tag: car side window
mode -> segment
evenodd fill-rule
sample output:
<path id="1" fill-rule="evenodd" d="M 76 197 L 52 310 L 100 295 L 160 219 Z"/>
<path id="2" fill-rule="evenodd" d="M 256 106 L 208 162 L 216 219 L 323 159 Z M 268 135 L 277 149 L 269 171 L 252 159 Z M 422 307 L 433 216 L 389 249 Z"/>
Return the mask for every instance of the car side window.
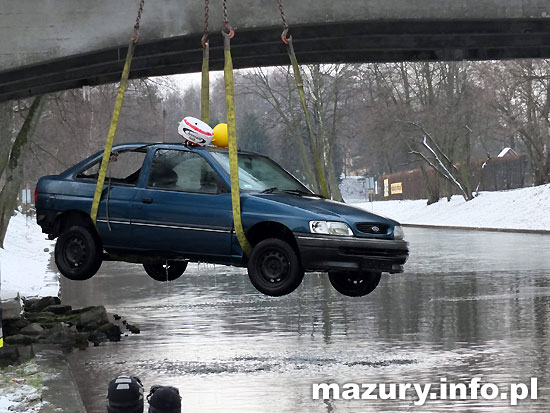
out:
<path id="1" fill-rule="evenodd" d="M 125 151 L 113 152 L 110 159 L 106 176 L 106 179 L 111 181 L 112 184 L 120 184 L 134 186 L 136 185 L 141 171 L 142 166 L 146 156 L 146 152 L 141 150 L 139 151 Z M 92 179 L 97 180 L 101 163 L 101 159 L 86 169 L 80 171 L 76 177 L 80 179 Z"/>
<path id="2" fill-rule="evenodd" d="M 159 149 L 154 154 L 151 166 L 148 182 L 148 187 L 153 188 L 177 190 L 178 191 L 211 194 L 216 194 L 219 190 L 219 183 L 217 174 L 204 158 L 197 154 L 191 152 L 179 150 Z"/>
<path id="3" fill-rule="evenodd" d="M 81 171 L 77 174 L 76 178 L 81 179 L 92 179 L 97 180 L 101 162 L 101 159 L 100 161 L 93 164 L 87 168 Z"/>

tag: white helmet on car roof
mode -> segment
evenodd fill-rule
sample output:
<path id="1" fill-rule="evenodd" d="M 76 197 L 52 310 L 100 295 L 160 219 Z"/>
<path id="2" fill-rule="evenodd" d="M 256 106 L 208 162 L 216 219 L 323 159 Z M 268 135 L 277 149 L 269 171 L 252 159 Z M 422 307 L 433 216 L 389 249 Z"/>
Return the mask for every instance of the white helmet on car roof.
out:
<path id="1" fill-rule="evenodd" d="M 193 117 L 185 117 L 179 124 L 178 128 L 178 132 L 183 138 L 189 142 L 194 145 L 203 146 L 208 146 L 211 142 L 214 134 L 213 130 L 210 126 L 198 119 Z"/>

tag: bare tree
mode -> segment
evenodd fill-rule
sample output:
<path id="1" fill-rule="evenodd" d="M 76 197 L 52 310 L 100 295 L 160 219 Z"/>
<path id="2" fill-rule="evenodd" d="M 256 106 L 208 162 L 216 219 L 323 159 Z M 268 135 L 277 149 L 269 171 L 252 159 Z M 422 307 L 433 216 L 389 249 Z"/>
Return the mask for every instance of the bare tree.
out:
<path id="1" fill-rule="evenodd" d="M 244 74 L 240 87 L 247 93 L 269 102 L 271 109 L 271 118 L 274 124 L 284 125 L 283 133 L 292 137 L 297 148 L 306 180 L 318 191 L 320 187 L 318 173 L 322 174 L 327 182 L 331 197 L 342 201 L 337 179 L 337 165 L 343 165 L 338 160 L 337 152 L 340 140 L 350 133 L 350 128 L 346 127 L 345 120 L 348 115 L 347 106 L 354 93 L 352 86 L 352 71 L 350 65 L 307 65 L 302 67 L 306 102 L 314 133 L 313 139 L 309 139 L 292 71 L 287 67 L 279 67 L 270 72 L 263 69 L 257 69 L 250 73 Z M 320 159 L 321 167 L 315 169 L 313 160 L 316 156 Z"/>
<path id="2" fill-rule="evenodd" d="M 540 185 L 550 182 L 550 60 L 544 60 L 538 61 L 530 60 L 515 61 L 498 64 L 485 80 L 492 88 L 487 88 L 493 98 L 493 106 L 500 116 L 504 127 L 510 131 L 509 138 L 511 147 L 515 147 L 515 142 L 519 141 L 527 152 L 531 165 L 534 185 Z"/>
<path id="3" fill-rule="evenodd" d="M 489 105 L 472 69 L 472 63 L 456 62 L 441 62 L 435 63 L 423 62 L 376 65 L 364 65 L 358 68 L 359 77 L 365 86 L 356 104 L 366 115 L 357 117 L 358 129 L 372 132 L 362 139 L 366 147 L 371 148 L 376 157 L 369 157 L 379 170 L 390 173 L 419 165 L 429 194 L 429 203 L 436 202 L 443 190 L 449 198 L 454 193 L 459 192 L 467 199 L 472 199 L 472 157 L 487 153 L 485 142 L 493 132 L 495 116 L 488 112 Z"/>
<path id="4" fill-rule="evenodd" d="M 17 196 L 22 183 L 23 162 L 23 158 L 28 148 L 41 114 L 42 108 L 42 95 L 34 98 L 22 125 L 14 140 L 12 140 L 11 131 L 11 123 L 13 115 L 9 113 L 11 110 L 10 103 L 2 105 L 0 112 L 3 112 L 2 117 L 2 129 L 6 128 L 7 131 L 3 133 L 2 140 L 2 147 L 8 150 L 4 152 L 10 155 L 2 155 L 2 162 L 0 165 L 0 181 L 2 184 L 2 188 L 0 192 L 0 247 L 3 247 L 3 243 L 11 216 L 16 205 Z"/>
<path id="5" fill-rule="evenodd" d="M 284 133 L 291 136 L 298 149 L 300 159 L 304 174 L 308 183 L 313 186 L 315 190 L 319 190 L 319 183 L 312 167 L 312 163 L 308 154 L 303 136 L 303 126 L 300 120 L 300 113 L 297 100 L 299 98 L 293 85 L 293 81 L 290 68 L 284 67 L 278 67 L 271 73 L 262 68 L 254 69 L 253 72 L 244 74 L 238 85 L 241 90 L 240 94 L 245 95 L 252 95 L 269 103 L 271 107 L 270 115 L 266 119 L 268 122 L 267 126 L 271 128 L 278 128 L 281 124 L 285 126 Z"/>

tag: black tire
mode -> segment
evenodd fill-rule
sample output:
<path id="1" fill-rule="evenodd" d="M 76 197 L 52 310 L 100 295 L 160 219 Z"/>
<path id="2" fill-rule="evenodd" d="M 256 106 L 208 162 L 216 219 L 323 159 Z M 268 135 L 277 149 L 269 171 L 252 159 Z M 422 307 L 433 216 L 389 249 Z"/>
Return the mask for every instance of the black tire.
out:
<path id="1" fill-rule="evenodd" d="M 163 282 L 176 280 L 178 278 L 183 274 L 186 269 L 188 264 L 187 261 L 179 261 L 167 260 L 169 261 L 160 262 L 152 264 L 143 264 L 144 269 L 149 276 L 155 280 Z"/>
<path id="2" fill-rule="evenodd" d="M 102 246 L 98 236 L 92 229 L 82 226 L 71 226 L 58 237 L 55 248 L 55 262 L 62 275 L 71 280 L 87 280 L 97 273 L 102 263 Z"/>
<path id="3" fill-rule="evenodd" d="M 269 238 L 258 243 L 253 250 L 248 263 L 248 272 L 250 280 L 256 289 L 263 294 L 275 297 L 286 295 L 294 291 L 302 282 L 304 275 L 304 271 L 301 265 L 294 249 L 286 242 L 282 240 L 274 238 Z"/>
<path id="4" fill-rule="evenodd" d="M 369 294 L 375 290 L 379 283 L 381 278 L 381 272 L 353 272 L 329 272 L 329 280 L 332 286 L 340 293 L 346 296 L 355 297 L 361 297 Z"/>

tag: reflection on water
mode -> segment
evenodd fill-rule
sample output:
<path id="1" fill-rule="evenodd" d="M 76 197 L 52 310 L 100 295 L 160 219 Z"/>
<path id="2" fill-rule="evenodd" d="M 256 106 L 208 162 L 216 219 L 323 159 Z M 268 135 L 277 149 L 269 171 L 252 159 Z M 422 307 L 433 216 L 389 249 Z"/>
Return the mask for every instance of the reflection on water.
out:
<path id="1" fill-rule="evenodd" d="M 408 229 L 407 237 L 411 245 L 411 256 L 404 275 L 384 276 L 378 289 L 370 296 L 358 299 L 343 297 L 333 290 L 323 274 L 308 274 L 296 293 L 280 298 L 270 298 L 257 293 L 251 285 L 244 270 L 221 266 L 191 265 L 180 280 L 166 284 L 151 281 L 139 266 L 120 263 L 105 263 L 98 275 L 86 282 L 62 281 L 62 299 L 73 305 L 103 304 L 112 312 L 117 312 L 141 328 L 142 334 L 126 337 L 120 342 L 71 354 L 70 359 L 89 413 L 104 412 L 107 382 L 120 373 L 139 374 L 147 388 L 154 384 L 170 384 L 178 387 L 183 395 L 184 412 L 346 412 L 413 410 L 413 400 L 391 401 L 314 401 L 310 395 L 313 382 L 402 383 L 439 383 L 443 376 L 450 382 L 465 382 L 475 376 L 481 376 L 484 382 L 496 382 L 504 391 L 510 382 L 529 382 L 530 377 L 539 377 L 539 401 L 521 401 L 519 408 L 546 411 L 550 392 L 548 359 L 550 295 L 550 236 L 524 234 Z M 487 411 L 513 410 L 505 400 L 434 401 L 422 406 L 421 411 L 440 411 L 444 409 Z"/>

